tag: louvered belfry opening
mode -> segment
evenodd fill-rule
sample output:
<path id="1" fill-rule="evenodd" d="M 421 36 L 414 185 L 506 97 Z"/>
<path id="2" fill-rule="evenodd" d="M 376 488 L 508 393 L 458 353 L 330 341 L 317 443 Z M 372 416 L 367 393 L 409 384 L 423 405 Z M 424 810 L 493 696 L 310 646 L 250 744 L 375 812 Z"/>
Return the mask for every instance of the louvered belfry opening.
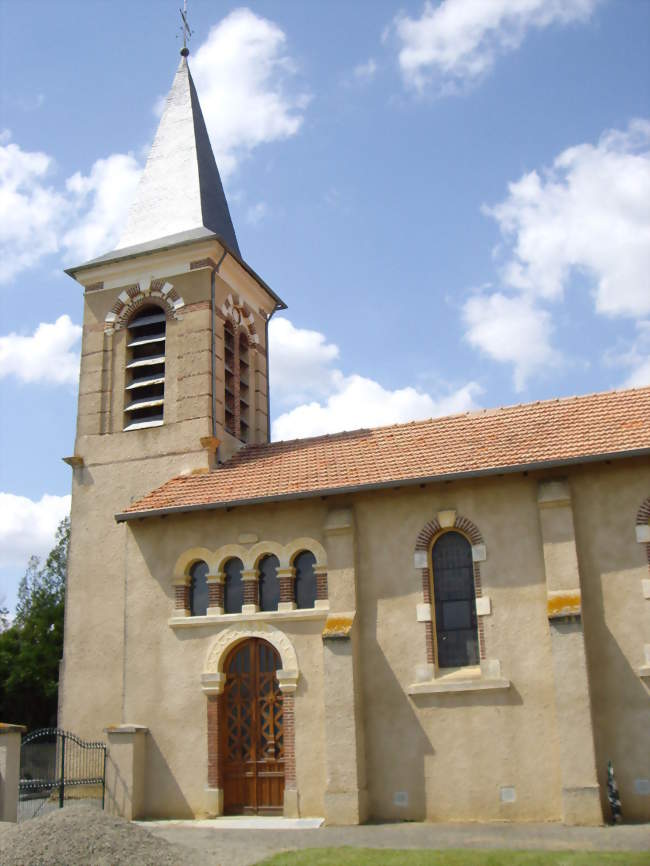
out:
<path id="1" fill-rule="evenodd" d="M 240 428 L 238 437 L 242 442 L 247 442 L 249 438 L 249 373 L 250 369 L 249 354 L 249 345 L 245 334 L 240 333 L 239 338 L 239 399 L 240 409 L 239 416 Z"/>
<path id="2" fill-rule="evenodd" d="M 236 373 L 235 366 L 235 336 L 233 326 L 229 321 L 224 325 L 225 371 L 225 427 L 228 432 L 235 436 L 235 377 Z"/>
<path id="3" fill-rule="evenodd" d="M 131 320 L 127 329 L 127 360 L 126 367 L 127 377 L 125 407 L 125 430 L 129 430 L 162 425 L 164 405 L 166 318 L 164 311 L 157 306 L 149 305 L 139 310 Z"/>
<path id="4" fill-rule="evenodd" d="M 224 374 L 225 408 L 225 427 L 228 432 L 243 442 L 248 442 L 250 426 L 249 417 L 249 377 L 250 369 L 249 342 L 246 334 L 238 330 L 235 324 L 227 320 L 224 326 Z"/>

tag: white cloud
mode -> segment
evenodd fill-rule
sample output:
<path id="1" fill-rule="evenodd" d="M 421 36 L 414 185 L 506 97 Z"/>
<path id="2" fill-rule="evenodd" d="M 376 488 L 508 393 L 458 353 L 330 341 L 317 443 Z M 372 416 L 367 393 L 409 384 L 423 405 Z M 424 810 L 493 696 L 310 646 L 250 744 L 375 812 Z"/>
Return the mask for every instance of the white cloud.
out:
<path id="1" fill-rule="evenodd" d="M 86 177 L 78 172 L 66 180 L 66 189 L 76 210 L 75 220 L 63 237 L 63 243 L 69 256 L 74 258 L 76 263 L 90 259 L 115 247 L 124 226 L 129 207 L 135 195 L 142 168 L 132 154 L 112 154 L 106 158 L 97 160 Z"/>
<path id="2" fill-rule="evenodd" d="M 2 263 L 0 270 L 0 282 L 8 282 L 19 272 L 36 264 L 43 256 L 57 251 L 59 234 L 69 212 L 69 204 L 63 195 L 47 184 L 46 177 L 52 173 L 53 159 L 43 152 L 29 152 L 12 142 L 8 130 L 0 134 L 0 256 Z"/>
<path id="3" fill-rule="evenodd" d="M 74 264 L 112 249 L 117 243 L 142 171 L 142 162 L 131 153 L 115 153 L 95 161 L 87 175 L 77 171 L 56 189 L 46 182 L 54 167 L 53 158 L 46 153 L 22 151 L 6 131 L 0 134 L 0 253 L 3 261 L 0 282 L 8 282 L 18 273 L 37 264 L 44 256 L 62 252 Z M 286 34 L 274 23 L 243 7 L 232 12 L 216 25 L 192 58 L 192 68 L 215 154 L 223 175 L 231 174 L 240 160 L 260 144 L 287 139 L 299 131 L 309 96 L 293 87 L 296 66 L 286 51 Z M 255 225 L 266 215 L 267 206 L 261 202 L 246 213 L 247 220 Z"/>
<path id="4" fill-rule="evenodd" d="M 337 390 L 323 403 L 313 402 L 301 405 L 279 416 L 272 425 L 274 439 L 289 439 L 404 422 L 475 409 L 474 397 L 478 395 L 479 389 L 476 384 L 470 383 L 453 393 L 436 400 L 426 393 L 421 392 L 410 386 L 392 391 L 384 388 L 376 381 L 357 375 L 340 378 L 337 384 Z"/>
<path id="5" fill-rule="evenodd" d="M 514 384 L 518 391 L 523 389 L 530 374 L 558 363 L 558 358 L 551 346 L 552 323 L 550 313 L 535 306 L 534 302 L 524 297 L 509 297 L 499 292 L 489 294 L 479 294 L 470 298 L 463 306 L 463 319 L 466 327 L 465 338 L 474 346 L 495 360 L 514 364 Z"/>
<path id="6" fill-rule="evenodd" d="M 53 173 L 54 159 L 43 152 L 29 152 L 12 142 L 7 132 L 0 136 L 0 254 L 4 263 L 0 273 L 0 282 L 8 282 L 22 271 L 37 265 L 45 256 L 66 251 L 67 257 L 83 261 L 110 249 L 115 244 L 142 170 L 131 154 L 115 154 L 95 162 L 87 177 L 78 172 L 68 178 L 62 188 L 57 189 L 47 183 L 47 178 Z"/>
<path id="7" fill-rule="evenodd" d="M 239 8 L 232 12 L 213 28 L 191 59 L 191 67 L 209 134 L 221 173 L 226 176 L 234 171 L 240 161 L 260 144 L 283 140 L 296 134 L 303 123 L 303 112 L 309 100 L 307 93 L 297 91 L 293 86 L 296 64 L 287 53 L 285 34 L 277 24 L 257 15 L 247 8 Z"/>
<path id="8" fill-rule="evenodd" d="M 373 58 L 369 58 L 366 62 L 358 64 L 353 70 L 353 74 L 356 80 L 365 83 L 370 81 L 375 77 L 378 67 L 377 63 Z"/>
<path id="9" fill-rule="evenodd" d="M 287 319 L 272 319 L 269 328 L 270 363 L 270 378 L 273 396 L 279 395 L 281 406 L 293 406 L 276 418 L 272 425 L 273 439 L 289 439 L 359 428 L 402 422 L 468 410 L 475 407 L 474 398 L 481 392 L 477 384 L 469 383 L 455 391 L 450 391 L 436 398 L 411 386 L 393 390 L 387 389 L 374 380 L 355 374 L 347 376 L 333 365 L 339 358 L 338 346 L 329 342 L 320 332 L 297 328 Z"/>
<path id="10" fill-rule="evenodd" d="M 400 45 L 398 59 L 405 85 L 421 91 L 434 82 L 444 90 L 457 88 L 460 84 L 477 80 L 493 67 L 497 55 L 517 49 L 530 29 L 542 29 L 554 24 L 564 24 L 587 19 L 599 0 L 446 0 L 436 5 L 426 0 L 420 18 L 412 18 L 403 13 L 394 18 L 394 28 Z"/>
<path id="11" fill-rule="evenodd" d="M 595 145 L 584 143 L 561 152 L 549 170 L 532 171 L 509 185 L 507 197 L 497 205 L 482 210 L 497 221 L 506 243 L 498 252 L 506 260 L 500 270 L 504 290 L 473 296 L 462 307 L 468 341 L 497 361 L 514 364 L 515 387 L 520 391 L 530 377 L 561 361 L 560 354 L 552 345 L 552 313 L 579 276 L 591 286 L 595 310 L 599 315 L 635 317 L 650 314 L 650 121 L 634 120 L 625 131 L 608 130 Z M 638 376 L 643 378 L 644 363 L 637 361 Z M 632 372 L 629 381 L 638 381 Z"/>
<path id="12" fill-rule="evenodd" d="M 583 144 L 567 149 L 556 158 L 551 169 L 540 174 L 534 170 L 510 185 L 506 200 L 484 211 L 496 219 L 508 244 L 509 259 L 503 271 L 504 282 L 514 288 L 547 300 L 560 299 L 574 272 L 584 273 L 594 282 L 596 312 L 612 315 L 642 315 L 650 311 L 650 121 L 635 120 L 626 131 L 607 131 L 596 145 Z"/>
<path id="13" fill-rule="evenodd" d="M 246 211 L 246 219 L 247 223 L 253 226 L 259 225 L 269 213 L 269 207 L 265 202 L 261 201 L 248 207 Z"/>
<path id="14" fill-rule="evenodd" d="M 0 567 L 26 567 L 29 557 L 33 554 L 43 557 L 48 554 L 54 543 L 56 529 L 59 523 L 70 511 L 71 496 L 45 495 L 38 501 L 9 493 L 0 492 Z"/>
<path id="15" fill-rule="evenodd" d="M 289 319 L 275 316 L 269 323 L 270 384 L 272 391 L 272 400 L 284 406 L 327 395 L 332 391 L 340 374 L 332 365 L 339 357 L 339 347 L 327 342 L 325 336 L 317 331 L 295 327 Z"/>
<path id="16" fill-rule="evenodd" d="M 0 337 L 0 378 L 13 377 L 24 383 L 33 383 L 76 384 L 79 377 L 79 353 L 77 347 L 82 331 L 81 327 L 73 323 L 68 315 L 62 315 L 53 323 L 40 323 L 32 335 L 26 336 L 13 333 Z"/>
<path id="17" fill-rule="evenodd" d="M 606 363 L 610 366 L 623 367 L 628 368 L 628 374 L 621 384 L 622 387 L 639 387 L 650 385 L 650 319 L 636 322 L 637 335 L 635 339 L 616 349 L 608 352 L 605 357 Z"/>

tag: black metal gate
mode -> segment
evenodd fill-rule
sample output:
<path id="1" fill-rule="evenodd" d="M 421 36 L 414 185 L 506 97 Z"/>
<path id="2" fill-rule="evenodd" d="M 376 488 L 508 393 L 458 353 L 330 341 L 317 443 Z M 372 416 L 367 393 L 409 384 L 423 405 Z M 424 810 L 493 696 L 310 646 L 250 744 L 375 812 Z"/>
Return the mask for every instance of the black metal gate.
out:
<path id="1" fill-rule="evenodd" d="M 104 808 L 106 756 L 106 745 L 101 742 L 88 742 L 69 732 L 54 727 L 37 730 L 23 738 L 21 746 L 18 820 L 21 821 L 63 807 L 66 801 L 92 800 Z"/>

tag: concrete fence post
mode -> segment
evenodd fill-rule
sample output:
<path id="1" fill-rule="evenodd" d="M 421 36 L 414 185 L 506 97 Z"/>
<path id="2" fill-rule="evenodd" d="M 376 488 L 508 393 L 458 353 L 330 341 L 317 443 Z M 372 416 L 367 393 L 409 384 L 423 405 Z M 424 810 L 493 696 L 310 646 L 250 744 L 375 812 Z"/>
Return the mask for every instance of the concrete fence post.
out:
<path id="1" fill-rule="evenodd" d="M 21 736 L 27 730 L 23 726 L 12 724 L 0 723 L 0 821 L 11 822 L 17 822 L 20 768 L 20 758 Z"/>
<path id="2" fill-rule="evenodd" d="M 108 743 L 108 753 L 106 765 L 106 809 L 112 814 L 132 820 L 144 817 L 145 807 L 145 783 L 146 737 L 149 728 L 143 726 L 123 724 L 105 729 Z"/>

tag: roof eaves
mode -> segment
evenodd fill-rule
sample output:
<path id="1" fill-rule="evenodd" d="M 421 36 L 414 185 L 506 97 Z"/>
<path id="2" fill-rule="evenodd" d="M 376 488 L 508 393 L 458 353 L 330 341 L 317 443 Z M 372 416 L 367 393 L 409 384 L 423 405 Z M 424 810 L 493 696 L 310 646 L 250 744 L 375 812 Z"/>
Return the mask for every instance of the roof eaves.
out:
<path id="1" fill-rule="evenodd" d="M 322 488 L 299 492 L 191 505 L 117 513 L 113 517 L 118 523 L 141 519 L 202 511 L 217 510 L 279 502 L 300 500 L 325 496 L 333 496 L 430 483 L 438 483 L 447 481 L 559 468 L 582 464 L 650 455 L 650 447 L 553 460 L 493 467 L 482 469 L 415 477 L 332 488 Z"/>
<path id="2" fill-rule="evenodd" d="M 162 252 L 190 245 L 196 242 L 213 239 L 223 246 L 227 252 L 271 297 L 276 303 L 276 310 L 282 310 L 287 309 L 287 305 L 270 287 L 248 263 L 225 242 L 222 237 L 208 229 L 203 228 L 189 231 L 157 240 L 151 241 L 114 251 L 79 265 L 64 269 L 65 273 L 74 279 L 78 273 L 91 268 L 136 258 L 150 252 Z"/>

